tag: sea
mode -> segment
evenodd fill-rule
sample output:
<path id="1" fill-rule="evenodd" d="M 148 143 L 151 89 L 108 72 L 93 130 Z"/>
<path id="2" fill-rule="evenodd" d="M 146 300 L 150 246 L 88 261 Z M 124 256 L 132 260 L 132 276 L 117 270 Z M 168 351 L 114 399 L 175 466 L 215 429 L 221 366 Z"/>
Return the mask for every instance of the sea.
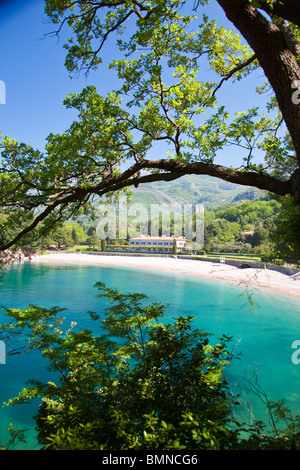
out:
<path id="1" fill-rule="evenodd" d="M 48 307 L 57 306 L 66 309 L 63 313 L 66 322 L 77 322 L 77 328 L 93 328 L 93 324 L 87 312 L 92 311 L 100 313 L 107 307 L 107 299 L 97 297 L 98 291 L 94 284 L 102 282 L 109 287 L 125 293 L 142 293 L 148 296 L 148 302 L 158 302 L 166 305 L 164 321 L 171 322 L 180 315 L 196 317 L 192 325 L 211 334 L 211 342 L 216 342 L 224 334 L 232 338 L 230 345 L 235 356 L 226 372 L 232 392 L 239 395 L 245 419 L 257 419 L 268 420 L 268 413 L 260 397 L 249 389 L 249 377 L 257 379 L 262 395 L 272 401 L 283 400 L 293 413 L 300 412 L 300 366 L 297 351 L 300 347 L 300 303 L 297 299 L 264 289 L 259 290 L 219 280 L 201 279 L 174 272 L 153 271 L 139 268 L 93 265 L 64 265 L 26 261 L 13 264 L 0 280 L 0 305 L 9 308 L 25 308 L 30 304 Z M 5 445 L 9 439 L 8 427 L 11 423 L 15 428 L 26 429 L 26 442 L 16 444 L 16 449 L 35 450 L 39 448 L 37 443 L 34 417 L 38 408 L 38 402 L 11 406 L 5 405 L 10 398 L 17 396 L 30 379 L 51 380 L 51 374 L 47 369 L 47 365 L 38 352 L 9 355 L 0 364 L 0 444 Z M 4 319 L 0 306 L 0 321 Z"/>

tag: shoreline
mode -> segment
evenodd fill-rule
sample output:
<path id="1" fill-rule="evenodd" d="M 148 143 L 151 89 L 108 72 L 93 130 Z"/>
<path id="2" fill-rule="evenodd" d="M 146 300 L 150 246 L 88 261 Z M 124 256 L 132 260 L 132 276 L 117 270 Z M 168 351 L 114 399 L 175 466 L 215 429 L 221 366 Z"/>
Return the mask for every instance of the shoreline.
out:
<path id="1" fill-rule="evenodd" d="M 132 257 L 124 255 L 108 256 L 103 255 L 101 256 L 86 254 L 72 253 L 54 253 L 56 254 L 38 255 L 32 258 L 31 263 L 44 263 L 62 265 L 79 265 L 128 267 L 136 269 L 148 269 L 156 271 L 175 273 L 210 280 L 221 280 L 233 284 L 259 289 L 267 290 L 291 297 L 300 299 L 300 279 L 297 280 L 286 274 L 275 271 L 253 268 L 241 269 L 235 266 L 205 261 L 158 257 L 154 258 L 144 257 Z"/>

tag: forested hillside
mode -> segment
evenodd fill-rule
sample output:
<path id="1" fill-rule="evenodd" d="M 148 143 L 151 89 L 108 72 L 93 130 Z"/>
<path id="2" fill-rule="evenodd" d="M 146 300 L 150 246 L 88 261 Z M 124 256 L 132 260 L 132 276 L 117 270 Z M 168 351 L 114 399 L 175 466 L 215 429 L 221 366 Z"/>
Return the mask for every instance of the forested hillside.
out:
<path id="1" fill-rule="evenodd" d="M 253 200 L 263 195 L 265 193 L 255 188 L 228 183 L 213 177 L 202 175 L 186 175 L 172 182 L 157 182 L 141 185 L 137 188 L 130 189 L 133 193 L 132 200 L 133 203 L 139 203 L 144 204 L 147 208 L 151 204 L 174 204 L 178 203 L 183 204 L 187 203 L 194 204 L 204 204 L 205 209 L 216 207 L 233 202 L 240 202 L 244 200 Z"/>

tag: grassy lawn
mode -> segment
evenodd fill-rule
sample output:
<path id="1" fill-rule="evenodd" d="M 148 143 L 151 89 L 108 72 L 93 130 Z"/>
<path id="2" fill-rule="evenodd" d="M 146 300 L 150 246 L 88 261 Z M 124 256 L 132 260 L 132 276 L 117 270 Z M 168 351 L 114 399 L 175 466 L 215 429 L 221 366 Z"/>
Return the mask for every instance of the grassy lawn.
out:
<path id="1" fill-rule="evenodd" d="M 261 258 L 258 256 L 246 254 L 228 253 L 206 253 L 206 255 L 190 255 L 196 257 L 199 261 L 202 258 L 210 258 L 218 260 L 222 257 L 228 260 L 233 260 L 249 262 L 261 262 Z M 95 249 L 89 247 L 88 245 L 74 245 L 76 246 L 66 248 L 64 251 L 70 252 L 91 251 L 98 251 L 96 247 Z M 155 253 L 141 252 L 141 254 L 149 256 L 158 254 L 165 255 L 173 255 L 172 253 L 166 254 L 168 253 Z M 177 255 L 179 259 L 182 256 L 189 256 L 189 254 L 178 253 Z M 111 250 L 109 245 L 107 248 L 107 252 L 112 251 L 118 254 L 117 250 Z M 290 267 L 299 268 L 299 265 L 292 265 L 291 263 Z M 118 253 L 122 253 L 126 254 L 125 250 Z M 131 252 L 135 254 L 139 252 Z"/>
<path id="2" fill-rule="evenodd" d="M 209 253 L 204 257 L 213 258 L 218 258 L 222 257 L 226 259 L 239 260 L 244 261 L 248 261 L 261 262 L 261 258 L 259 257 L 252 256 L 247 254 L 225 253 Z"/>
<path id="3" fill-rule="evenodd" d="M 68 247 L 65 251 L 75 252 L 78 251 L 86 251 L 90 248 L 89 247 L 88 245 L 76 245 L 72 247 Z"/>
<path id="4" fill-rule="evenodd" d="M 196 256 L 200 259 L 201 257 L 208 258 L 218 258 L 222 257 L 226 259 L 238 260 L 243 261 L 255 261 L 259 262 L 261 261 L 260 257 L 253 256 L 245 254 L 227 253 L 208 253 L 205 255 L 198 255 Z M 71 252 L 86 251 L 94 251 L 87 245 L 74 245 L 76 246 L 66 248 L 68 249 L 65 250 Z M 185 256 L 189 253 L 183 254 L 178 253 L 178 256 L 182 255 Z M 146 253 L 146 252 L 142 254 L 147 254 L 151 255 L 156 253 Z M 110 247 L 108 245 L 107 250 L 110 251 Z M 192 255 L 190 256 L 194 256 L 196 255 Z M 97 249 L 94 250 L 97 251 Z"/>

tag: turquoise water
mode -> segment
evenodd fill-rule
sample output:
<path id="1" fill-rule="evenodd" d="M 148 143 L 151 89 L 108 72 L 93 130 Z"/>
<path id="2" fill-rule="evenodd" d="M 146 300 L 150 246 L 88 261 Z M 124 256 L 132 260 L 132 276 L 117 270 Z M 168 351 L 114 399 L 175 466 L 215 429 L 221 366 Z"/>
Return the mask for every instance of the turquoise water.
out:
<path id="1" fill-rule="evenodd" d="M 96 298 L 98 291 L 94 286 L 97 281 L 105 282 L 108 286 L 124 292 L 143 292 L 149 296 L 149 301 L 156 301 L 169 304 L 166 317 L 170 320 L 178 315 L 192 315 L 198 317 L 193 326 L 204 329 L 214 335 L 215 340 L 223 334 L 233 337 L 232 347 L 236 346 L 236 352 L 242 352 L 241 360 L 234 360 L 227 372 L 233 390 L 238 391 L 244 384 L 243 377 L 245 369 L 249 367 L 259 370 L 259 383 L 271 400 L 285 399 L 288 406 L 294 411 L 300 411 L 300 365 L 293 364 L 291 358 L 294 351 L 291 347 L 293 341 L 300 340 L 300 305 L 296 300 L 265 291 L 261 292 L 252 291 L 256 309 L 252 312 L 243 288 L 220 281 L 203 280 L 176 274 L 129 268 L 89 266 L 56 266 L 44 264 L 32 264 L 28 263 L 13 265 L 5 275 L 0 286 L 0 306 L 25 308 L 30 303 L 47 307 L 58 306 L 69 309 L 63 314 L 69 322 L 76 320 L 78 327 L 92 327 L 87 311 L 101 311 L 107 300 Z M 6 364 L 0 364 L 0 404 L 19 393 L 30 378 L 50 379 L 49 373 L 37 352 L 7 357 Z M 26 444 L 18 447 L 30 449 L 36 446 L 33 415 L 36 411 L 37 403 L 30 406 L 24 405 L 0 408 L 0 442 L 6 442 L 8 438 L 7 428 L 10 422 L 20 428 L 28 428 Z M 264 407 L 251 396 L 256 418 L 264 417 Z"/>

